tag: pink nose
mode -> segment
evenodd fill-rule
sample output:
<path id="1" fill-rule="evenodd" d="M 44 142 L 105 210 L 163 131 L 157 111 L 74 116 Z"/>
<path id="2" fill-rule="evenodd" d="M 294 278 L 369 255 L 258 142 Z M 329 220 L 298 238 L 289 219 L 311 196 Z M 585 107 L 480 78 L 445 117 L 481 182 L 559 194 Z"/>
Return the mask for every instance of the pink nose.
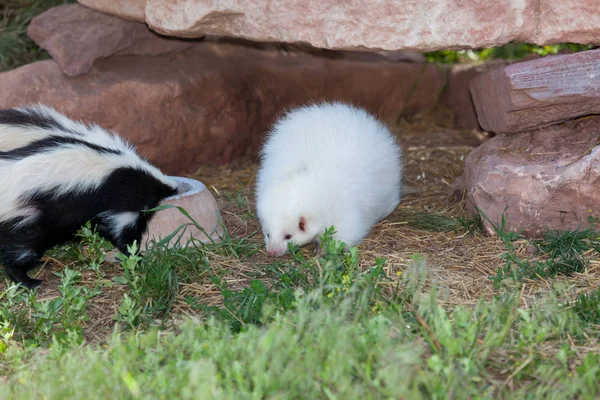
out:
<path id="1" fill-rule="evenodd" d="M 273 257 L 277 256 L 277 252 L 274 250 L 268 250 L 267 252 L 268 256 Z"/>

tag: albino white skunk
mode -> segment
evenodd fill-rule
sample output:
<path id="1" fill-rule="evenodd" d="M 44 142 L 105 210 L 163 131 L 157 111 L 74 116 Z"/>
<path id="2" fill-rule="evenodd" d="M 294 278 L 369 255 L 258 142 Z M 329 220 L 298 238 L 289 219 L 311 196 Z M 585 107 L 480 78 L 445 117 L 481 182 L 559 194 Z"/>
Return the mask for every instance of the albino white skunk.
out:
<path id="1" fill-rule="evenodd" d="M 82 225 L 89 220 L 98 225 L 98 232 L 113 243 L 122 252 L 127 254 L 126 246 L 135 240 L 139 243 L 153 214 L 143 211 L 156 207 L 161 200 L 177 192 L 177 183 L 137 155 L 134 149 L 119 137 L 110 134 L 98 126 L 75 122 L 51 108 L 40 104 L 18 108 L 0 110 L 0 261 L 10 279 L 29 288 L 37 287 L 42 281 L 28 277 L 27 271 L 36 266 L 44 252 L 54 246 L 68 242 Z"/>
<path id="2" fill-rule="evenodd" d="M 268 135 L 260 154 L 261 164 L 258 172 L 256 190 L 257 212 L 264 236 L 267 252 L 270 256 L 281 256 L 287 252 L 288 241 L 300 246 L 317 241 L 327 228 L 333 225 L 336 231 L 335 238 L 344 242 L 349 247 L 360 243 L 375 224 L 392 212 L 400 204 L 403 171 L 402 150 L 389 130 L 374 117 L 362 109 L 341 103 L 335 102 L 305 106 L 291 111 L 277 121 Z"/>

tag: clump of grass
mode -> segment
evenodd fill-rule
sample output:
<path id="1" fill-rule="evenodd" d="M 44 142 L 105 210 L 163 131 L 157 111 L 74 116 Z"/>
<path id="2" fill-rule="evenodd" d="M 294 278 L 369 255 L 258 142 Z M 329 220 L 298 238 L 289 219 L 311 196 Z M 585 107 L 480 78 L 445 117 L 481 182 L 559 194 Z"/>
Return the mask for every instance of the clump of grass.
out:
<path id="1" fill-rule="evenodd" d="M 584 271 L 587 266 L 585 254 L 588 250 L 600 250 L 600 241 L 598 232 L 593 228 L 569 230 L 553 230 L 547 229 L 544 238 L 530 240 L 529 242 L 542 252 L 546 259 L 539 259 L 531 260 L 518 257 L 515 241 L 524 239 L 520 233 L 507 230 L 505 217 L 503 211 L 499 225 L 494 223 L 479 209 L 478 212 L 491 224 L 494 230 L 504 243 L 507 249 L 503 256 L 506 261 L 505 266 L 499 270 L 492 279 L 496 287 L 506 278 L 511 278 L 517 282 L 526 279 L 537 279 L 552 278 L 558 275 L 567 276 Z M 594 223 L 594 219 L 589 219 L 590 224 Z"/>
<path id="2" fill-rule="evenodd" d="M 508 59 L 506 60 L 520 59 L 533 54 L 544 56 L 568 52 L 576 52 L 593 49 L 594 45 L 573 44 L 569 43 L 543 46 L 527 43 L 517 43 L 513 42 L 502 46 L 483 49 L 455 50 L 442 50 L 425 53 L 427 61 L 448 64 L 452 64 L 470 62 L 482 62 L 495 59 Z"/>
<path id="3" fill-rule="evenodd" d="M 567 230 L 563 231 L 547 230 L 545 237 L 541 240 L 533 241 L 537 248 L 550 258 L 543 263 L 544 270 L 546 276 L 564 275 L 568 276 L 575 272 L 580 273 L 584 271 L 588 264 L 584 254 L 587 251 L 598 246 L 598 232 L 592 229 L 576 230 Z"/>
<path id="4" fill-rule="evenodd" d="M 580 294 L 576 299 L 574 303 L 574 310 L 582 320 L 595 325 L 600 325 L 600 287 L 598 290 L 594 292 Z"/>
<path id="5" fill-rule="evenodd" d="M 417 212 L 406 216 L 405 219 L 409 226 L 418 229 L 439 232 L 450 232 L 462 226 L 461 222 L 460 220 L 439 214 L 421 212 Z"/>
<path id="6" fill-rule="evenodd" d="M 582 230 L 567 230 L 563 231 L 551 230 L 547 230 L 544 238 L 530 241 L 548 259 L 536 260 L 523 260 L 516 256 L 512 257 L 517 267 L 516 276 L 518 280 L 526 279 L 545 278 L 552 278 L 559 275 L 564 276 L 570 276 L 576 273 L 580 273 L 584 272 L 588 264 L 585 254 L 588 250 L 594 249 L 598 247 L 597 232 L 591 229 L 584 229 Z"/>
<path id="7" fill-rule="evenodd" d="M 469 232 L 482 234 L 484 231 L 484 226 L 482 216 L 478 213 L 474 213 L 468 217 L 459 217 L 458 220 L 463 229 L 467 230 Z"/>
<path id="8" fill-rule="evenodd" d="M 37 46 L 27 35 L 27 27 L 32 19 L 49 8 L 63 4 L 73 3 L 77 0 L 4 0 L 0 10 L 0 71 L 5 71 L 36 61 L 49 58 L 48 54 Z"/>
<path id="9" fill-rule="evenodd" d="M 408 226 L 417 229 L 438 232 L 450 232 L 463 229 L 471 233 L 483 233 L 483 220 L 479 214 L 475 214 L 469 217 L 460 217 L 456 218 L 445 216 L 447 215 L 422 212 L 416 212 L 403 216 L 403 220 L 407 222 Z"/>
<path id="10" fill-rule="evenodd" d="M 237 190 L 234 194 L 226 193 L 224 196 L 229 203 L 234 205 L 241 210 L 241 218 L 245 220 L 253 219 L 255 218 L 254 211 L 251 207 L 246 193 L 242 190 Z"/>

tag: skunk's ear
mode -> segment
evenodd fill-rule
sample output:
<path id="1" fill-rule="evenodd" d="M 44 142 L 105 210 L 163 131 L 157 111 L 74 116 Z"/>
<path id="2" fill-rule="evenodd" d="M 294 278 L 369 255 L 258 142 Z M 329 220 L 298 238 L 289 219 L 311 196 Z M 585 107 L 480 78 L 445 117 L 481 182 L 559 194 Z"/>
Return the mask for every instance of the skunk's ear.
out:
<path id="1" fill-rule="evenodd" d="M 298 225 L 299 229 L 303 232 L 305 231 L 306 220 L 302 215 L 299 220 L 299 224 Z"/>

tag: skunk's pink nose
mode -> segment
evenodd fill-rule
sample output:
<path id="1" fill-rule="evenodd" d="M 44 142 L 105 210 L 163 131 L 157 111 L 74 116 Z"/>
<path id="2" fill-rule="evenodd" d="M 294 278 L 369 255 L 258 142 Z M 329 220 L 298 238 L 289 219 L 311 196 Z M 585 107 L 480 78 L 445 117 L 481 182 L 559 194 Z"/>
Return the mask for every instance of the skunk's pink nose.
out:
<path id="1" fill-rule="evenodd" d="M 268 250 L 267 252 L 268 256 L 273 257 L 277 256 L 277 252 L 274 250 Z"/>

